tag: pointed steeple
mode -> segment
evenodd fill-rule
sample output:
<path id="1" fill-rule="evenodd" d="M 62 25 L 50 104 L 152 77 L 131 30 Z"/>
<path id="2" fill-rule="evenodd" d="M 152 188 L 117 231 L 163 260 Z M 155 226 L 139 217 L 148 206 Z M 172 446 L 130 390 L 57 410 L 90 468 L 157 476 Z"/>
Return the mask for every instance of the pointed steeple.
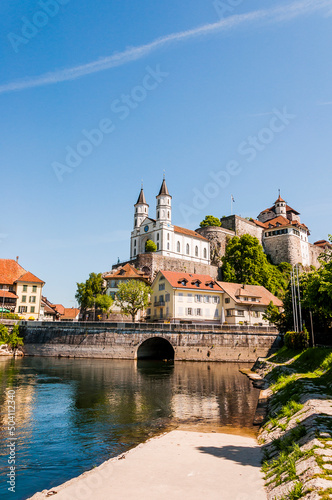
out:
<path id="1" fill-rule="evenodd" d="M 165 178 L 165 173 L 163 179 L 162 183 L 158 196 L 165 195 L 170 196 L 167 186 Z"/>
<path id="2" fill-rule="evenodd" d="M 148 205 L 147 204 L 143 188 L 143 187 L 142 185 L 141 190 L 136 204 L 144 204 Z"/>

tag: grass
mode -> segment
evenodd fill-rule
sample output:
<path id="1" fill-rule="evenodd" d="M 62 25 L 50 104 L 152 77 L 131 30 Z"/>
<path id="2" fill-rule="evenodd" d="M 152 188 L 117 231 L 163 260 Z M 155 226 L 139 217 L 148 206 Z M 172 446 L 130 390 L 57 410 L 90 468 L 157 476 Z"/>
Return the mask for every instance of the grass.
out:
<path id="1" fill-rule="evenodd" d="M 273 409 L 265 426 L 270 432 L 277 427 L 283 431 L 287 431 L 287 427 L 291 418 L 302 410 L 303 406 L 300 402 L 302 396 L 311 392 L 308 382 L 312 385 L 312 389 L 314 393 L 332 394 L 332 348 L 313 348 L 307 349 L 302 352 L 290 350 L 284 347 L 267 360 L 276 364 L 268 375 L 272 395 L 270 405 Z M 273 448 L 267 447 L 265 451 L 265 460 L 262 467 L 266 480 L 272 482 L 277 486 L 287 481 L 296 481 L 294 487 L 284 498 L 288 500 L 299 500 L 304 494 L 304 485 L 299 481 L 296 472 L 296 463 L 299 459 L 308 457 L 313 454 L 313 450 L 301 451 L 298 442 L 307 432 L 305 427 L 297 420 L 297 426 L 285 433 L 283 437 L 276 439 L 272 442 Z M 321 416 L 316 419 L 316 425 L 323 425 L 332 431 L 332 418 L 327 416 Z M 268 455 L 273 449 L 278 452 L 277 456 L 271 459 Z M 322 500 L 330 498 L 331 488 L 326 495 L 322 493 Z M 332 478 L 327 471 L 322 477 Z M 318 456 L 317 462 L 323 461 Z"/>

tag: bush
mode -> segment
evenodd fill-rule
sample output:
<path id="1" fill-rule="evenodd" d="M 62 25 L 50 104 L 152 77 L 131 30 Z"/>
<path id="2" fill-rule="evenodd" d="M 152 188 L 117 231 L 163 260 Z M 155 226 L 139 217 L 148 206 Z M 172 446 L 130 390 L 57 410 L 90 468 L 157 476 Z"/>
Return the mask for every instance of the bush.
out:
<path id="1" fill-rule="evenodd" d="M 306 349 L 309 345 L 309 336 L 308 332 L 305 327 L 304 327 L 303 331 L 299 332 L 290 331 L 288 332 L 284 335 L 284 341 L 285 345 L 287 348 L 297 350 L 301 350 Z"/>
<path id="2" fill-rule="evenodd" d="M 13 313 L 1 313 L 0 316 L 1 317 L 4 319 L 8 319 L 19 320 L 20 318 L 21 317 L 17 314 Z"/>

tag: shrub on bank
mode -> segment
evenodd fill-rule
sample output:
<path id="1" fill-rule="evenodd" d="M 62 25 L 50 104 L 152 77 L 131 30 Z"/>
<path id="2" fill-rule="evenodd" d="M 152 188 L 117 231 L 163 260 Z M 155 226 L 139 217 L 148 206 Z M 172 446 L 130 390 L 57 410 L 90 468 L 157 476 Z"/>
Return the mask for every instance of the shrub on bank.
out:
<path id="1" fill-rule="evenodd" d="M 20 319 L 20 316 L 18 314 L 12 313 L 1 313 L 1 318 L 5 319 L 9 319 L 18 320 Z"/>
<path id="2" fill-rule="evenodd" d="M 290 349 L 297 350 L 302 350 L 308 347 L 309 345 L 309 335 L 307 330 L 304 326 L 303 331 L 300 332 L 290 331 L 285 334 L 284 339 L 285 346 Z"/>

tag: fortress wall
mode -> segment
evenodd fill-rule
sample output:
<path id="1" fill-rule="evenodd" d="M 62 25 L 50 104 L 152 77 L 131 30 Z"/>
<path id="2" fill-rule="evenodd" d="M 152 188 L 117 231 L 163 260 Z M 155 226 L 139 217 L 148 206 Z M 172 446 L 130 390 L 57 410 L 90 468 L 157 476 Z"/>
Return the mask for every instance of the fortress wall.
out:
<path id="1" fill-rule="evenodd" d="M 130 261 L 130 264 L 134 265 L 137 269 L 142 270 L 149 275 L 151 280 L 153 280 L 157 274 L 159 270 L 183 272 L 190 273 L 205 274 L 210 275 L 213 279 L 218 279 L 218 270 L 217 266 L 194 262 L 187 260 L 173 258 L 153 253 L 145 253 L 143 254 L 139 254 L 135 260 Z"/>
<path id="2" fill-rule="evenodd" d="M 297 264 L 302 262 L 301 247 L 301 240 L 297 236 L 288 234 L 278 235 L 264 239 L 264 248 L 266 253 L 270 255 L 272 260 L 274 264 L 278 264 L 282 262 L 288 262 L 293 265 Z"/>
<path id="3" fill-rule="evenodd" d="M 311 265 L 316 266 L 314 267 L 318 268 L 320 267 L 320 263 L 318 259 L 320 256 L 324 251 L 324 249 L 315 245 L 311 244 L 309 246 L 309 251 L 310 261 Z"/>
<path id="4" fill-rule="evenodd" d="M 222 257 L 225 255 L 226 247 L 230 239 L 235 235 L 234 231 L 229 230 L 222 227 L 205 227 L 195 230 L 200 234 L 206 238 L 210 241 L 210 256 L 212 265 L 220 266 L 222 263 Z"/>
<path id="5" fill-rule="evenodd" d="M 263 229 L 252 222 L 236 215 L 231 216 L 227 217 L 221 219 L 222 227 L 230 230 L 235 232 L 237 236 L 241 236 L 245 234 L 248 234 L 257 238 L 261 243 L 262 239 Z"/>

